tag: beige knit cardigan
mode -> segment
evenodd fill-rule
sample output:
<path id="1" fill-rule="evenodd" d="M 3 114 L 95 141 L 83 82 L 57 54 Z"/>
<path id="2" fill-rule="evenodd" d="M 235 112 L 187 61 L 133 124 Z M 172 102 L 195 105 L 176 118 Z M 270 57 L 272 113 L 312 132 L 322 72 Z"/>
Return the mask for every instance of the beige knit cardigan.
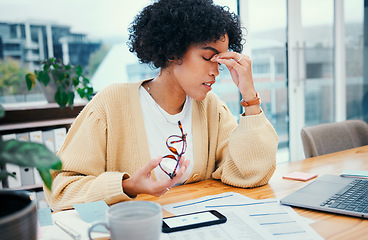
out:
<path id="1" fill-rule="evenodd" d="M 74 122 L 68 133 L 64 143 L 58 154 L 64 166 L 62 171 L 53 173 L 52 193 L 45 188 L 46 197 L 51 208 L 56 211 L 71 208 L 73 204 L 104 200 L 108 205 L 129 199 L 122 189 L 122 179 L 125 179 L 151 160 L 146 135 L 144 121 L 138 92 L 142 82 L 112 84 L 96 95 L 84 108 Z M 211 178 L 218 179 L 227 184 L 238 187 L 246 188 L 260 186 L 266 184 L 275 171 L 278 140 L 275 130 L 263 114 L 248 116 L 240 116 L 239 125 L 227 107 L 218 99 L 216 95 L 210 92 L 203 101 L 192 101 L 192 128 L 194 152 L 194 165 L 192 173 L 185 184 Z"/>

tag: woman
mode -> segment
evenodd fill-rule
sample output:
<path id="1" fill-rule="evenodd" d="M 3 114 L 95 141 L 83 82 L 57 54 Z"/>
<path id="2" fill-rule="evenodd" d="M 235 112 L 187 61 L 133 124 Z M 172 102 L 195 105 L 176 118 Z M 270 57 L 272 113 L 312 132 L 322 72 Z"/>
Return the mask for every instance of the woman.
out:
<path id="1" fill-rule="evenodd" d="M 47 193 L 49 204 L 55 210 L 71 208 L 72 204 L 102 200 L 109 204 L 129 199 L 143 193 L 160 196 L 177 184 L 185 184 L 211 178 L 218 179 L 229 185 L 246 188 L 260 186 L 266 184 L 275 170 L 275 158 L 278 141 L 276 133 L 259 106 L 259 97 L 255 90 L 251 70 L 251 62 L 248 56 L 240 54 L 242 47 L 242 35 L 238 17 L 226 8 L 214 5 L 211 0 L 161 0 L 146 7 L 135 19 L 130 28 L 130 51 L 136 53 L 141 62 L 150 64 L 161 70 L 156 78 L 134 83 L 114 84 L 99 92 L 80 114 L 70 129 L 64 144 L 58 153 L 63 163 L 63 171 L 54 174 L 53 191 Z M 239 125 L 226 106 L 211 91 L 212 86 L 216 81 L 220 64 L 225 65 L 230 71 L 232 79 L 243 97 L 241 103 L 244 107 L 244 113 L 240 116 Z"/>

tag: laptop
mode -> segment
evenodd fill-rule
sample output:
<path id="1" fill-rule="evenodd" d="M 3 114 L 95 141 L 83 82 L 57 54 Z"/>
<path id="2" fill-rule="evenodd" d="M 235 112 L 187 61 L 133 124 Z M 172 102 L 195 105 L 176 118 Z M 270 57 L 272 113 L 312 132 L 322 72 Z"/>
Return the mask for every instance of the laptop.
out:
<path id="1" fill-rule="evenodd" d="M 334 175 L 325 175 L 318 178 L 306 186 L 296 191 L 281 199 L 279 203 L 286 205 L 322 211 L 353 216 L 364 218 L 368 218 L 368 179 L 355 178 L 349 177 L 342 177 Z"/>

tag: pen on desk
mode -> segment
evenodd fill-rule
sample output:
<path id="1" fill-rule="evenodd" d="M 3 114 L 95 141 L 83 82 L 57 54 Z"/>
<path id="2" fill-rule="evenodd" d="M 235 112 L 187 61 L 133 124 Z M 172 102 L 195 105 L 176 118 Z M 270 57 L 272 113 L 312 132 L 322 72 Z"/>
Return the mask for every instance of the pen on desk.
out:
<path id="1" fill-rule="evenodd" d="M 73 239 L 78 240 L 82 237 L 81 236 L 79 233 L 72 229 L 57 221 L 55 221 L 55 224 L 68 234 L 73 238 Z"/>

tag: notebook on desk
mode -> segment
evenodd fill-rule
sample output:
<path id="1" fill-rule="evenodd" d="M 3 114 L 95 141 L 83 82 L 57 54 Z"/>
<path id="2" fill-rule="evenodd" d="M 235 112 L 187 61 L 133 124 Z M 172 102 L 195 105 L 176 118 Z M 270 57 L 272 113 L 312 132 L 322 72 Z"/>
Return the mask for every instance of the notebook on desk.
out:
<path id="1" fill-rule="evenodd" d="M 343 177 L 332 175 L 324 175 L 301 189 L 298 190 L 281 199 L 280 202 L 282 204 L 316 210 L 354 216 L 364 218 L 368 218 L 368 180 L 364 179 L 347 177 Z"/>

